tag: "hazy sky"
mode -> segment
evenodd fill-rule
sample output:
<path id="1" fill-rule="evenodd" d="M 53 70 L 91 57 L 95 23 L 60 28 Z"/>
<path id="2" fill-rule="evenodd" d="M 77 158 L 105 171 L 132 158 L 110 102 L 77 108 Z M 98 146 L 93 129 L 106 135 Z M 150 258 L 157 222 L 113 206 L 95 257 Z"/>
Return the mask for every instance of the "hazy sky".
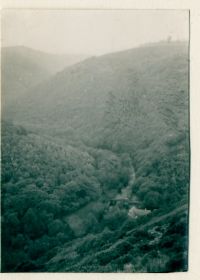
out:
<path id="1" fill-rule="evenodd" d="M 57 53 L 68 53 L 91 54 L 95 55 L 113 52 L 134 47 L 144 43 L 153 42 L 165 39 L 169 36 L 174 40 L 187 40 L 189 29 L 189 16 L 187 11 L 167 10 L 74 10 L 4 10 L 2 17 L 2 46 L 21 45 L 26 46 L 48 52 Z"/>

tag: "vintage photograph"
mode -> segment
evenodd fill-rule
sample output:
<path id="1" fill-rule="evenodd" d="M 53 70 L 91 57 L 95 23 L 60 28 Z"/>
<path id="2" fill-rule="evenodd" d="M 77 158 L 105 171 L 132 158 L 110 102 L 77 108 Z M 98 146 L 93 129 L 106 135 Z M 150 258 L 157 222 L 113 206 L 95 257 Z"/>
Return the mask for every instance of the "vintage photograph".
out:
<path id="1" fill-rule="evenodd" d="M 1 109 L 2 113 L 1 130 L 1 272 L 46 272 L 143 273 L 188 272 L 189 209 L 190 179 L 190 95 L 189 91 L 190 71 L 189 57 L 190 47 L 190 16 L 188 10 L 130 10 L 45 9 L 4 9 L 2 13 L 1 66 Z"/>

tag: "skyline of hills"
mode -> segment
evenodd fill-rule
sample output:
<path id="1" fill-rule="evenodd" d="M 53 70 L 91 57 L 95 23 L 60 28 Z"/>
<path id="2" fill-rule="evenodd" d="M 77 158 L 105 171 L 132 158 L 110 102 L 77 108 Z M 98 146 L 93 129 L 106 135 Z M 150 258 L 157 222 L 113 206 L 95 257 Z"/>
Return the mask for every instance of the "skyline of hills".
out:
<path id="1" fill-rule="evenodd" d="M 51 54 L 36 50 L 27 47 L 21 46 L 14 46 L 10 47 L 5 47 L 1 49 L 1 64 L 2 74 L 1 72 L 2 80 L 2 99 L 3 105 L 8 102 L 9 103 L 15 102 L 17 98 L 26 93 L 28 89 L 34 86 L 47 79 L 53 75 L 57 72 L 68 66 L 83 60 L 86 56 L 82 55 L 59 55 Z"/>

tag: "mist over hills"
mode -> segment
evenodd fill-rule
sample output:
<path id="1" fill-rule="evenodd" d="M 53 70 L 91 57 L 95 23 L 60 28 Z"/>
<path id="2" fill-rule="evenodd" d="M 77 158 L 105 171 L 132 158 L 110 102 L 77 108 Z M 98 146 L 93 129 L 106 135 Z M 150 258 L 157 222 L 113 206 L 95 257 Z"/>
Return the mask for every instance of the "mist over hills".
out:
<path id="1" fill-rule="evenodd" d="M 163 42 L 96 57 L 91 57 L 68 66 L 59 72 L 59 59 L 22 49 L 13 55 L 8 55 L 3 64 L 4 95 L 12 96 L 10 100 L 4 104 L 2 130 L 2 207 L 3 271 L 62 272 L 163 272 L 187 270 L 187 244 L 188 236 L 187 221 L 188 217 L 189 167 L 190 150 L 189 137 L 188 45 L 184 42 Z M 23 81 L 18 79 L 18 74 L 22 75 Z M 16 93 L 17 99 L 12 98 Z"/>
<path id="2" fill-rule="evenodd" d="M 44 82 L 33 88 L 14 106 L 16 113 L 13 117 L 15 121 L 44 129 L 50 126 L 62 131 L 71 127 L 80 130 L 80 136 L 82 131 L 87 131 L 88 135 L 95 134 L 102 124 L 108 106 L 109 98 L 113 97 L 117 103 L 124 103 L 123 107 L 127 101 L 129 104 L 135 104 L 135 108 L 129 108 L 135 116 L 137 120 L 138 126 L 135 132 L 142 128 L 142 122 L 145 122 L 145 127 L 151 135 L 154 129 L 163 135 L 168 131 L 177 131 L 187 126 L 188 106 L 188 53 L 187 44 L 183 43 L 162 43 L 121 52 L 102 56 L 89 58 L 84 61 L 67 68 Z M 123 108 L 118 108 L 116 114 L 123 114 Z M 131 118 L 129 118 L 129 126 L 134 126 Z M 120 121 L 122 125 L 124 115 Z"/>
<path id="3" fill-rule="evenodd" d="M 45 80 L 52 75 L 66 67 L 86 58 L 86 56 L 82 55 L 60 55 L 50 54 L 22 46 L 14 46 L 12 47 L 6 47 L 2 48 L 1 52 L 2 74 L 2 83 L 3 101 L 6 100 L 5 102 L 11 102 L 14 98 L 15 102 L 19 95 L 24 94 L 27 90 L 41 82 Z"/>

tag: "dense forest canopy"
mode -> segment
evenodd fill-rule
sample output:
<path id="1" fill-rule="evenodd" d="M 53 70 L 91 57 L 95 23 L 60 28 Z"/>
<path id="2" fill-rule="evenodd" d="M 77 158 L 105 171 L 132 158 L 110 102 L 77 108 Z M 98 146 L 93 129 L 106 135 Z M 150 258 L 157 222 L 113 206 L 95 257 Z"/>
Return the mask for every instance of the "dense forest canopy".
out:
<path id="1" fill-rule="evenodd" d="M 32 66 L 27 68 L 30 62 L 25 54 L 22 59 L 9 57 L 3 65 L 3 76 L 4 85 L 8 85 L 10 62 L 14 63 L 15 73 L 20 73 L 29 85 L 18 96 L 17 100 L 10 98 L 3 108 L 2 135 L 2 272 L 24 271 L 113 272 L 154 272 L 183 271 L 187 270 L 187 234 L 189 178 L 189 131 L 188 54 L 187 44 L 183 42 L 170 42 L 153 44 L 117 53 L 96 57 L 92 57 L 68 67 L 51 76 L 46 71 L 44 77 Z M 22 86 L 17 76 L 13 74 L 12 79 L 13 91 L 21 91 Z M 27 69 L 33 71 L 32 77 L 33 83 L 27 80 Z M 4 87 L 4 95 L 11 95 L 11 91 Z M 35 70 L 43 80 L 38 79 Z"/>

